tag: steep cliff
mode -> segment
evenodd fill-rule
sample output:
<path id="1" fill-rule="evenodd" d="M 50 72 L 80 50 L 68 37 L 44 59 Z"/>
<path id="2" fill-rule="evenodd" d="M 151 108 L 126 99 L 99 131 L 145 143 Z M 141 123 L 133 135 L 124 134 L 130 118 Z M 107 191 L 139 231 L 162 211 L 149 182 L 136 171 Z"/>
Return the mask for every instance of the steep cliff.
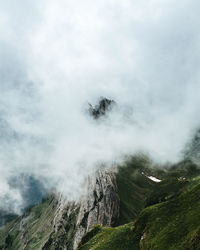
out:
<path id="1" fill-rule="evenodd" d="M 138 250 L 147 250 L 151 249 L 160 250 L 174 249 L 179 250 L 195 250 L 200 249 L 200 228 L 199 224 L 200 216 L 199 210 L 200 206 L 200 184 L 188 191 L 187 191 L 168 201 L 159 203 L 155 205 L 148 207 L 142 211 L 135 221 L 115 228 L 101 228 L 97 227 L 93 229 L 93 232 L 88 233 L 84 238 L 78 250 L 87 250 L 91 249 L 102 250 L 104 249 L 109 250 L 127 250 L 131 249 Z"/>
<path id="2" fill-rule="evenodd" d="M 146 199 L 145 206 L 134 220 L 129 220 L 127 224 L 112 228 L 102 228 L 98 226 L 94 227 L 91 231 L 84 236 L 80 244 L 78 249 L 83 250 L 95 249 L 100 250 L 107 249 L 112 250 L 127 250 L 132 249 L 136 250 L 163 249 L 170 249 L 193 250 L 200 249 L 200 232 L 199 221 L 200 217 L 199 213 L 200 203 L 200 171 L 199 167 L 189 160 L 186 160 L 162 170 L 149 169 L 149 172 L 156 174 L 162 177 L 162 181 L 155 184 Z M 119 207 L 122 211 L 131 210 L 130 203 L 126 210 L 124 206 Z M 126 221 L 128 217 L 122 214 L 120 216 Z M 128 199 L 124 199 L 123 203 L 127 204 Z M 143 172 L 143 175 L 148 176 L 148 172 Z M 139 182 L 141 182 L 142 178 L 139 178 Z"/>
<path id="3" fill-rule="evenodd" d="M 17 218 L 2 229 L 0 235 L 1 249 L 49 249 L 76 249 L 84 234 L 93 228 L 97 224 L 101 224 L 104 226 L 112 226 L 119 217 L 119 198 L 117 190 L 115 175 L 108 171 L 98 171 L 95 176 L 89 178 L 88 185 L 88 193 L 78 202 L 68 202 L 62 195 L 58 196 L 54 195 L 49 196 L 46 200 L 29 210 L 22 216 Z"/>
<path id="4" fill-rule="evenodd" d="M 159 208 L 163 208 L 159 211 L 167 212 L 164 207 L 168 203 L 172 205 L 181 196 L 189 191 L 199 183 L 200 177 L 200 171 L 198 167 L 190 161 L 184 161 L 171 167 L 159 169 L 154 167 L 147 157 L 134 157 L 119 167 L 117 172 L 102 170 L 97 171 L 93 176 L 88 177 L 87 193 L 77 202 L 70 202 L 62 195 L 51 195 L 41 203 L 31 208 L 22 215 L 1 228 L 0 233 L 0 249 L 23 250 L 21 249 L 66 250 L 77 249 L 78 245 L 81 244 L 81 249 L 90 249 L 92 245 L 98 249 L 121 249 L 118 247 L 122 247 L 130 246 L 134 243 L 139 249 L 139 243 L 144 249 L 148 249 L 142 241 L 148 237 L 148 230 L 139 232 L 136 236 L 132 234 L 135 224 L 126 224 L 135 220 L 139 222 L 146 223 L 146 217 L 141 217 L 144 219 L 138 219 L 141 211 L 148 211 L 148 218 L 151 218 L 151 212 Z M 155 182 L 148 176 L 154 176 L 160 178 L 162 182 Z M 184 205 L 186 208 L 190 201 L 185 200 Z M 198 207 L 199 203 L 195 203 L 195 199 L 191 202 L 194 202 L 194 206 Z M 161 216 L 162 223 L 166 223 L 165 218 Z M 156 221 L 156 211 L 152 216 Z M 145 224 L 153 227 L 152 220 L 150 224 Z M 179 206 L 180 213 L 184 212 Z M 132 249 L 130 248 L 120 248 L 123 249 Z M 188 195 L 183 197 L 189 197 Z"/>
<path id="5" fill-rule="evenodd" d="M 75 235 L 74 248 L 75 249 L 77 248 L 78 244 L 81 240 L 85 233 L 92 229 L 94 225 L 101 224 L 104 226 L 113 226 L 117 220 L 119 216 L 119 207 L 120 201 L 117 188 L 116 182 L 116 178 L 114 173 L 106 171 L 98 171 L 96 178 L 89 177 L 88 192 L 81 202 L 79 214 L 77 220 L 77 225 L 76 223 L 77 230 Z"/>

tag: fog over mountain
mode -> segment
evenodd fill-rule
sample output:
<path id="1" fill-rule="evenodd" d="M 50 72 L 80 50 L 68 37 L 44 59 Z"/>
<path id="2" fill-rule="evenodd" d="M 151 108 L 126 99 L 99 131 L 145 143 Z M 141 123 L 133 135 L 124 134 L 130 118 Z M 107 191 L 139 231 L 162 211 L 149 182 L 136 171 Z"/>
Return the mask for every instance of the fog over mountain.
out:
<path id="1" fill-rule="evenodd" d="M 109 167 L 121 162 L 125 155 L 143 152 L 151 156 L 156 163 L 176 162 L 181 159 L 184 148 L 199 127 L 200 87 L 200 56 L 199 14 L 200 2 L 196 0 L 150 0 L 120 0 L 82 1 L 62 0 L 58 1 L 48 0 L 40 0 L 4 1 L 0 0 L 0 7 L 0 163 L 0 207 L 19 213 L 25 205 L 22 189 L 29 189 L 26 180 L 21 188 L 21 185 L 10 185 L 14 177 L 21 182 L 22 175 L 31 176 L 44 185 L 47 190 L 55 189 L 73 200 L 82 194 L 83 184 L 88 175 L 94 171 L 98 165 L 103 164 Z M 98 122 L 91 119 L 86 111 L 89 103 L 95 107 L 101 96 L 115 101 L 118 105 Z"/>

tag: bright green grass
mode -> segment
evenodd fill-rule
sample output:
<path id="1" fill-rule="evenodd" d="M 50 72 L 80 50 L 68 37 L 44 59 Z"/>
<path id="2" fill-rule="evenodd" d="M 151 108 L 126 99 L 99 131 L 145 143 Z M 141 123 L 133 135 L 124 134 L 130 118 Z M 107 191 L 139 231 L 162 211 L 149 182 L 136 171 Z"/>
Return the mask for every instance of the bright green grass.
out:
<path id="1" fill-rule="evenodd" d="M 112 250 L 117 249 L 115 250 L 135 249 L 139 249 L 137 246 L 137 241 L 133 236 L 134 227 L 133 223 L 130 223 L 125 225 L 117 227 L 118 228 L 104 228 L 95 236 L 85 244 L 78 249 L 83 250 L 91 249 L 92 250 L 97 249 L 101 250 L 108 249 Z M 134 247 L 134 248 L 131 247 L 135 246 Z"/>
<path id="2" fill-rule="evenodd" d="M 142 211 L 135 222 L 114 228 L 105 228 L 100 232 L 79 248 L 80 250 L 95 249 L 102 250 L 100 249 L 116 250 L 131 249 L 135 250 L 140 249 L 151 250 L 149 249 L 166 250 L 195 250 L 200 249 L 200 184 L 191 190 L 186 192 L 171 200 L 148 207 Z"/>

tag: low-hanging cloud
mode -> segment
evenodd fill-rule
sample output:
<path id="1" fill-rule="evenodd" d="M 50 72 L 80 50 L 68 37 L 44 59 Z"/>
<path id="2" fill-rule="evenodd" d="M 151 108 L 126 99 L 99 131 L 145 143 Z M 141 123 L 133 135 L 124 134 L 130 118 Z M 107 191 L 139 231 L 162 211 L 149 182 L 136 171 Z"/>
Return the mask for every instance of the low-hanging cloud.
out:
<path id="1" fill-rule="evenodd" d="M 199 125 L 200 119 L 198 113 L 200 103 L 199 94 L 200 90 L 199 75 L 200 58 L 199 53 L 199 27 L 200 21 L 198 11 L 200 4 L 197 0 L 188 1 L 156 0 L 149 1 L 129 0 L 76 1 L 68 0 L 22 1 L 18 3 L 9 0 L 0 2 L 0 51 L 1 55 L 0 68 L 0 89 L 1 93 L 0 106 L 0 198 L 9 200 L 19 204 L 15 211 L 25 205 L 19 191 L 8 185 L 13 176 L 29 175 L 43 182 L 47 189 L 53 188 L 65 193 L 67 197 L 76 198 L 80 195 L 85 178 L 95 170 L 96 166 L 102 163 L 109 166 L 122 160 L 124 155 L 132 154 L 143 151 L 149 154 L 154 160 L 162 163 L 178 161 L 187 142 Z M 101 95 L 115 100 L 118 108 L 111 112 L 105 122 L 96 123 L 86 115 L 85 108 L 88 102 L 94 105 Z"/>

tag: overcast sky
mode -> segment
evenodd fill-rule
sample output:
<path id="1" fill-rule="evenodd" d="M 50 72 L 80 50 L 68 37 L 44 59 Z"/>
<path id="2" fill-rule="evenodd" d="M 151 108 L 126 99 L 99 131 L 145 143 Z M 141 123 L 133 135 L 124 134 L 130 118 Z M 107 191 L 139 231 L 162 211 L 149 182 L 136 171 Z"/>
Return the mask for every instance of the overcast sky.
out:
<path id="1" fill-rule="evenodd" d="M 94 171 L 97 165 L 102 162 L 108 166 L 123 160 L 123 156 L 143 151 L 148 154 L 158 163 L 175 162 L 181 159 L 181 153 L 188 141 L 199 126 L 200 88 L 199 76 L 200 56 L 199 46 L 200 42 L 199 28 L 200 24 L 199 12 L 200 4 L 199 0 L 150 0 L 88 0 L 84 1 L 78 0 L 36 0 L 6 1 L 0 0 L 0 174 L 0 200 L 6 199 L 16 203 L 15 211 L 19 211 L 24 204 L 19 191 L 9 186 L 9 179 L 24 173 L 45 181 L 48 188 L 56 188 L 71 197 L 78 197 L 86 176 Z M 101 95 L 117 101 L 118 107 L 105 121 L 98 124 L 89 119 L 85 112 L 88 102 L 95 104 Z"/>

